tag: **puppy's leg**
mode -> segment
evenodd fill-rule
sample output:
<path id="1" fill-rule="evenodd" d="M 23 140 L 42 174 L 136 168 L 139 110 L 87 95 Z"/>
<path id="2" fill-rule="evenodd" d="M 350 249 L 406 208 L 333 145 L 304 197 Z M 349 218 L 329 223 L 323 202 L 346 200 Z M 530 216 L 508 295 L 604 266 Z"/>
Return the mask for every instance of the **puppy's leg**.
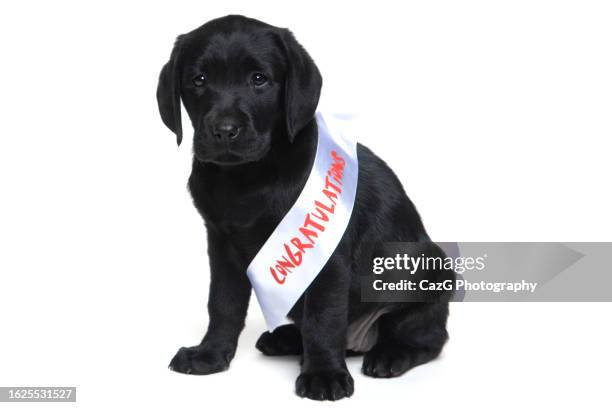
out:
<path id="1" fill-rule="evenodd" d="M 350 396 L 353 392 L 353 380 L 346 367 L 345 356 L 346 334 L 348 314 L 349 265 L 333 256 L 305 294 L 303 314 L 301 322 L 301 331 L 303 339 L 303 361 L 301 373 L 296 381 L 296 392 L 299 396 L 317 400 L 335 400 Z"/>
<path id="2" fill-rule="evenodd" d="M 209 320 L 208 330 L 201 343 L 197 346 L 180 348 L 168 367 L 175 371 L 188 374 L 210 374 L 227 369 L 235 353 L 239 335 L 244 325 L 251 291 L 251 287 L 244 268 L 235 261 L 236 257 L 231 251 L 230 244 L 209 233 L 209 252 L 211 271 L 211 279 L 208 304 Z"/>
<path id="3" fill-rule="evenodd" d="M 448 313 L 448 302 L 436 302 L 434 303 L 417 303 L 411 304 L 406 308 L 381 316 L 379 320 L 379 339 L 376 345 L 365 354 L 362 369 L 363 373 L 369 376 L 386 378 L 399 376 L 413 367 L 426 363 L 436 358 L 440 353 L 448 337 L 446 329 L 446 324 Z"/>
<path id="4" fill-rule="evenodd" d="M 266 355 L 271 356 L 296 355 L 302 354 L 302 338 L 299 330 L 293 323 L 276 328 L 272 333 L 268 332 L 264 332 L 259 338 L 256 344 L 256 348 Z"/>

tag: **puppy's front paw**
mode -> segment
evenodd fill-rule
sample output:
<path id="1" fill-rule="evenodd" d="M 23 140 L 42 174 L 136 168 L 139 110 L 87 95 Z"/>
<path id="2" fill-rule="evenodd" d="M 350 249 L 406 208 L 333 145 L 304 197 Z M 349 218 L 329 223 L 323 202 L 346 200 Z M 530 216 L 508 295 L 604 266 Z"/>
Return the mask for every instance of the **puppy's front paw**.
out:
<path id="1" fill-rule="evenodd" d="M 345 369 L 338 369 L 338 370 L 315 372 L 306 372 L 299 375 L 296 381 L 296 392 L 300 397 L 304 397 L 315 400 L 338 400 L 352 395 L 354 391 L 354 382 L 349 372 Z"/>
<path id="2" fill-rule="evenodd" d="M 232 357 L 231 353 L 225 353 L 202 345 L 197 346 L 180 348 L 170 363 L 169 368 L 174 371 L 187 374 L 202 375 L 210 374 L 226 370 Z"/>

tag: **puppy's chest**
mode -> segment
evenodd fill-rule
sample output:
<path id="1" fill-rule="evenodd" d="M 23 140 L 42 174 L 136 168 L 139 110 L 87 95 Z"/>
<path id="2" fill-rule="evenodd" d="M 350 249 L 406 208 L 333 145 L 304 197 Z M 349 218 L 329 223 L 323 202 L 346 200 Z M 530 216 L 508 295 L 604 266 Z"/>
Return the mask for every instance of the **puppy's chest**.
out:
<path id="1" fill-rule="evenodd" d="M 221 231 L 232 234 L 242 234 L 249 235 L 256 240 L 261 235 L 267 237 L 280 221 L 289 209 L 292 203 L 291 198 L 277 192 L 263 191 L 236 191 L 225 188 L 211 188 L 204 192 L 192 192 L 196 206 L 206 221 L 212 224 Z"/>

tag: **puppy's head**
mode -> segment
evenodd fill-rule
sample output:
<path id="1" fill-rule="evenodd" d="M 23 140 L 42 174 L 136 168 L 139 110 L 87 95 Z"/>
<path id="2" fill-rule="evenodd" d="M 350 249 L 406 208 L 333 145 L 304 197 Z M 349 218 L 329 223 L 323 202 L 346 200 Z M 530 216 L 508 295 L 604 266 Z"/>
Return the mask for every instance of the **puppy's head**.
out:
<path id="1" fill-rule="evenodd" d="M 311 58 L 288 30 L 271 26 L 259 21 L 240 16 L 227 16 L 207 23 L 192 32 L 178 37 L 169 60 L 162 69 L 157 90 L 158 105 L 163 122 L 176 134 L 178 144 L 182 140 L 181 117 L 181 98 L 194 128 L 194 154 L 198 160 L 222 165 L 233 165 L 257 161 L 265 157 L 275 143 L 292 141 L 314 116 L 319 97 L 322 81 L 320 73 Z"/>

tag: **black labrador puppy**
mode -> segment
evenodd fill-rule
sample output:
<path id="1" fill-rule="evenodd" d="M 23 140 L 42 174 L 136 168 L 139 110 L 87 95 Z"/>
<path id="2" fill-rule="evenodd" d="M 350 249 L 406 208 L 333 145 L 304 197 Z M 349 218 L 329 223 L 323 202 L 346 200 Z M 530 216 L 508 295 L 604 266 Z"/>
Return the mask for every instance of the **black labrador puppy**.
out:
<path id="1" fill-rule="evenodd" d="M 239 335 L 243 327 L 252 288 L 246 274 L 247 266 L 297 198 L 309 174 L 317 144 L 317 125 L 314 117 L 322 84 L 322 77 L 312 59 L 289 31 L 241 16 L 227 16 L 209 22 L 176 40 L 170 59 L 161 71 L 157 92 L 160 113 L 165 125 L 175 133 L 179 144 L 182 140 L 181 99 L 194 128 L 194 159 L 188 185 L 194 202 L 207 227 L 211 274 L 208 329 L 200 345 L 180 349 L 169 365 L 172 370 L 189 374 L 210 374 L 227 369 L 235 353 Z M 448 301 L 405 303 L 367 303 L 361 302 L 358 265 L 368 242 L 406 241 L 430 242 L 417 212 L 391 169 L 367 148 L 358 145 L 359 171 L 357 197 L 351 220 L 341 242 L 326 265 L 288 315 L 294 323 L 261 335 L 256 347 L 266 355 L 302 355 L 301 373 L 296 380 L 296 393 L 304 398 L 336 400 L 353 394 L 353 380 L 344 361 L 348 350 L 364 353 L 363 374 L 374 377 L 393 377 L 437 357 L 447 339 Z"/>

